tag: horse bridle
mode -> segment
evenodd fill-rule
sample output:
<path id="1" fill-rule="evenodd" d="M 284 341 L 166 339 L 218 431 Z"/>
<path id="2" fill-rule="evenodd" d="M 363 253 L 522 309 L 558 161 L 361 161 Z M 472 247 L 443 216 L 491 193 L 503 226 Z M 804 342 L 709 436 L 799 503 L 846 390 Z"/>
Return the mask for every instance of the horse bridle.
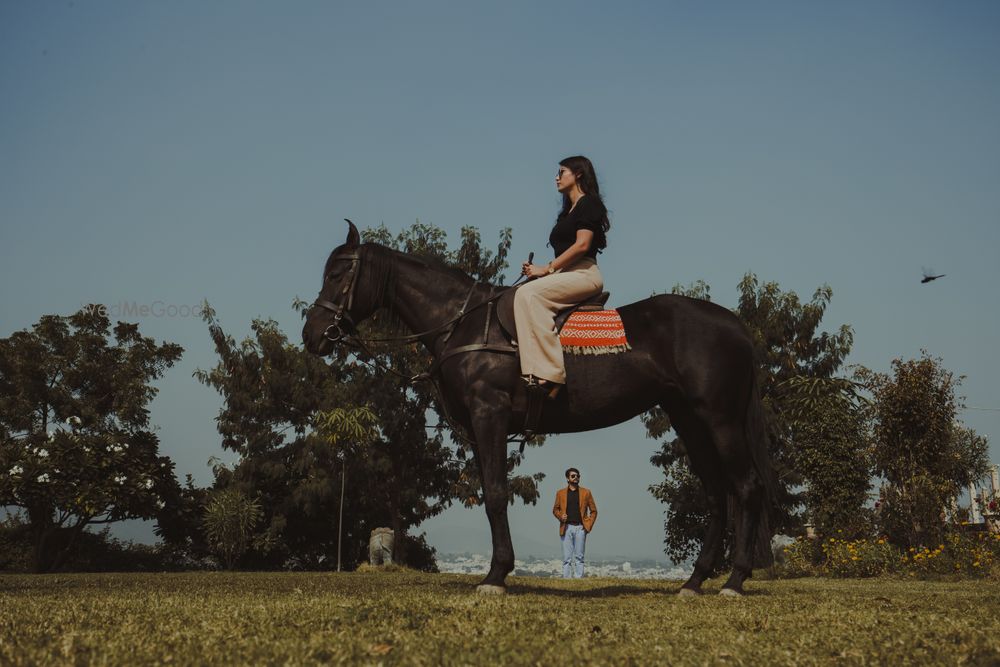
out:
<path id="1" fill-rule="evenodd" d="M 334 321 L 324 331 L 323 336 L 335 344 L 350 338 L 363 345 L 364 341 L 342 328 L 341 320 L 345 320 L 350 327 L 356 331 L 357 325 L 350 316 L 349 311 L 353 304 L 361 258 L 357 250 L 350 254 L 334 258 L 335 261 L 352 261 L 344 286 L 340 293 L 339 303 L 320 298 L 316 299 L 310 307 L 317 306 L 333 313 Z M 466 314 L 496 299 L 498 295 L 469 309 L 468 305 L 477 285 L 473 284 L 457 316 L 430 330 L 405 336 L 370 339 L 370 342 L 411 342 L 419 340 L 426 335 L 435 334 L 447 330 L 462 319 Z M 334 337 L 330 335 L 331 328 L 335 333 Z M 329 279 L 329 272 L 324 280 Z"/>
<path id="2" fill-rule="evenodd" d="M 340 320 L 345 320 L 352 329 L 357 330 L 357 326 L 350 316 L 349 311 L 353 304 L 361 258 L 359 252 L 356 250 L 348 255 L 333 257 L 334 261 L 351 261 L 346 282 L 340 293 L 340 304 L 326 299 L 317 298 L 310 307 L 320 307 L 333 313 L 334 322 L 324 330 L 323 337 L 335 344 L 353 336 L 350 332 L 344 331 Z M 502 294 L 493 294 L 493 288 L 489 298 L 469 308 L 469 303 L 478 283 L 473 283 L 457 315 L 453 318 L 429 330 L 404 336 L 369 339 L 369 342 L 401 342 L 406 343 L 418 341 L 427 336 L 447 331 L 446 338 L 451 336 L 451 329 L 467 315 L 482 307 L 489 306 L 500 298 Z M 511 285 L 511 289 L 523 280 L 523 275 Z M 515 348 L 505 348 L 496 351 L 513 352 Z M 329 334 L 332 328 L 335 332 L 335 338 Z M 355 335 L 356 342 L 364 342 Z M 464 347 L 454 351 L 465 351 Z M 495 347 L 486 345 L 487 350 Z M 332 271 L 323 279 L 328 279 Z"/>
<path id="3" fill-rule="evenodd" d="M 357 280 L 358 270 L 360 263 L 360 255 L 356 249 L 352 254 L 333 258 L 337 261 L 351 261 L 351 265 L 348 271 L 348 275 L 343 288 L 340 293 L 340 304 L 318 297 L 309 308 L 317 306 L 333 313 L 334 321 L 324 330 L 323 337 L 332 342 L 337 343 L 343 340 L 349 335 L 342 327 L 341 321 L 345 319 L 350 327 L 356 329 L 356 325 L 351 318 L 348 311 L 352 307 Z M 329 334 L 332 328 L 335 332 L 335 338 Z M 330 273 L 323 280 L 328 280 Z"/>

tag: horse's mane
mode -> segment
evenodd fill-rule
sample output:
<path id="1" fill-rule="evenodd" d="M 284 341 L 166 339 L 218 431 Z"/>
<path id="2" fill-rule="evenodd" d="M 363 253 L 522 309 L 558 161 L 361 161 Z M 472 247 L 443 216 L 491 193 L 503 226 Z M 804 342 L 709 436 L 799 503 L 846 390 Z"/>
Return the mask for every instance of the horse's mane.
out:
<path id="1" fill-rule="evenodd" d="M 399 252 L 408 259 L 419 263 L 432 270 L 445 273 L 457 280 L 473 282 L 477 282 L 473 277 L 463 270 L 447 264 L 440 258 L 434 255 L 428 254 Z"/>
<path id="2" fill-rule="evenodd" d="M 374 278 L 380 284 L 394 282 L 395 263 L 394 258 L 399 258 L 419 264 L 428 269 L 440 273 L 444 273 L 456 280 L 469 283 L 477 281 L 463 270 L 447 264 L 441 259 L 435 255 L 401 251 L 390 248 L 381 244 L 370 242 L 362 246 L 370 250 L 366 257 L 371 263 Z"/>

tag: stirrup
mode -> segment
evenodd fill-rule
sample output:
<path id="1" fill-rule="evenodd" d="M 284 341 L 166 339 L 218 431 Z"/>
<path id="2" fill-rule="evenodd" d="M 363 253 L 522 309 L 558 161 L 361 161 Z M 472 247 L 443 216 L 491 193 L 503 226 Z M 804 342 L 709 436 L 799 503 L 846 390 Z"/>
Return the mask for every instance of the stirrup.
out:
<path id="1" fill-rule="evenodd" d="M 539 423 L 543 407 L 548 393 L 546 387 L 538 383 L 537 379 L 532 376 L 525 376 L 523 379 L 527 382 L 526 391 L 526 408 L 524 425 L 522 429 L 528 439 L 534 436 Z"/>

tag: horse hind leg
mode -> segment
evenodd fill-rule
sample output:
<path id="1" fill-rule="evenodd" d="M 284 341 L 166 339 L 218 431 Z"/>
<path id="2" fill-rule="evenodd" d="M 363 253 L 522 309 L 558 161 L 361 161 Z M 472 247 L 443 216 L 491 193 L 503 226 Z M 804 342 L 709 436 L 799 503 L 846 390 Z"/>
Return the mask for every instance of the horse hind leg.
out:
<path id="1" fill-rule="evenodd" d="M 692 573 L 678 593 L 683 596 L 701 594 L 701 584 L 714 574 L 721 561 L 727 524 L 727 493 L 723 479 L 718 474 L 720 464 L 714 459 L 712 444 L 705 429 L 701 425 L 689 420 L 677 420 L 673 426 L 684 441 L 692 471 L 701 481 L 708 501 L 709 521 L 698 557 L 695 561 Z"/>
<path id="2" fill-rule="evenodd" d="M 738 504 L 735 537 L 733 547 L 733 571 L 720 592 L 724 595 L 742 595 L 744 581 L 751 576 L 763 508 L 763 486 L 751 475 L 738 485 L 736 499 Z"/>
<path id="3" fill-rule="evenodd" d="M 710 514 L 709 523 L 703 542 L 702 548 L 694 564 L 692 573 L 679 592 L 681 596 L 702 594 L 701 585 L 704 581 L 712 576 L 719 564 L 723 550 L 723 542 L 727 520 L 727 494 L 715 484 L 711 485 L 712 489 L 705 485 Z"/>
<path id="4" fill-rule="evenodd" d="M 731 487 L 736 505 L 735 510 L 735 532 L 732 550 L 732 572 L 720 592 L 724 595 L 743 595 L 743 582 L 751 576 L 758 539 L 763 539 L 760 529 L 766 520 L 765 487 L 753 460 L 742 427 L 718 428 L 713 437 Z"/>

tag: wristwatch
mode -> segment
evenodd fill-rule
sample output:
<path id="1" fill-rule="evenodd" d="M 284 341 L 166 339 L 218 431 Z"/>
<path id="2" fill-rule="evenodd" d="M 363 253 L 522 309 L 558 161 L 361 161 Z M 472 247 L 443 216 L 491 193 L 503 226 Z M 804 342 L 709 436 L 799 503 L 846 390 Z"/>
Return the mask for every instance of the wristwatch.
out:
<path id="1" fill-rule="evenodd" d="M 555 271 L 550 262 L 550 264 L 547 266 L 546 273 L 550 275 L 554 273 Z"/>

